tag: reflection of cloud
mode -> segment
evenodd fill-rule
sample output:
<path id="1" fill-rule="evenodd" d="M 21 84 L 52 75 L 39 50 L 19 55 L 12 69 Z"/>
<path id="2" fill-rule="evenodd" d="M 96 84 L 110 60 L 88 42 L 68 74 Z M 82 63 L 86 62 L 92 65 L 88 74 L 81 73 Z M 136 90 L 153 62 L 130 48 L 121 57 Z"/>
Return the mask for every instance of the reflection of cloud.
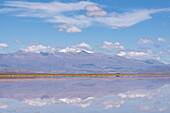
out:
<path id="1" fill-rule="evenodd" d="M 59 99 L 59 100 L 68 104 L 80 107 L 85 108 L 89 106 L 90 106 L 94 99 L 94 97 L 89 97 L 85 99 L 77 98 L 73 98 L 69 99 L 67 98 L 63 98 Z"/>
<path id="2" fill-rule="evenodd" d="M 162 111 L 164 111 L 168 108 L 166 107 L 161 107 L 163 108 L 159 108 L 160 113 Z"/>
<path id="3" fill-rule="evenodd" d="M 117 95 L 120 96 L 122 98 L 126 98 L 128 96 L 125 94 L 121 93 Z"/>
<path id="4" fill-rule="evenodd" d="M 41 98 L 37 98 L 33 99 L 26 99 L 21 102 L 29 105 L 32 106 L 37 106 L 41 107 L 42 106 L 49 105 L 57 103 L 56 99 L 52 98 L 40 99 Z"/>
<path id="5" fill-rule="evenodd" d="M 137 106 L 137 108 L 143 111 L 149 111 L 155 108 L 156 107 L 151 105 L 149 106 Z"/>
<path id="6" fill-rule="evenodd" d="M 132 93 L 127 95 L 129 96 L 127 97 L 132 98 L 142 98 L 147 96 L 149 95 L 143 94 L 138 94 Z"/>
<path id="7" fill-rule="evenodd" d="M 127 95 L 128 97 L 133 99 L 138 98 L 143 98 L 149 100 L 153 98 L 154 94 L 155 91 L 151 92 L 153 91 L 141 91 L 143 92 L 137 91 L 131 91 L 127 92 Z"/>
<path id="8" fill-rule="evenodd" d="M 168 104 L 166 105 L 170 105 L 170 101 L 166 103 Z"/>
<path id="9" fill-rule="evenodd" d="M 8 105 L 6 104 L 0 103 L 0 109 L 7 109 L 8 107 Z"/>
<path id="10" fill-rule="evenodd" d="M 105 109 L 109 109 L 114 107 L 118 108 L 121 107 L 121 104 L 122 106 L 125 102 L 125 100 L 111 100 L 107 101 L 104 101 L 99 103 L 103 105 Z"/>

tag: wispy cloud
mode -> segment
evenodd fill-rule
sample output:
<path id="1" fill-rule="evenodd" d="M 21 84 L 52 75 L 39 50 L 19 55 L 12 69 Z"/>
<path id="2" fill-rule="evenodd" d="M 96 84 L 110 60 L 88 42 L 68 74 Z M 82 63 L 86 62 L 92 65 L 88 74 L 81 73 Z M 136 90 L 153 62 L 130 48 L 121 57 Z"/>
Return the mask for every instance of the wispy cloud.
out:
<path id="1" fill-rule="evenodd" d="M 10 46 L 6 43 L 0 43 L 0 49 L 10 48 L 8 47 Z"/>
<path id="2" fill-rule="evenodd" d="M 88 5 L 90 6 L 85 6 L 87 7 L 83 8 L 87 10 L 86 15 L 89 16 L 106 16 L 108 13 L 102 9 L 97 6 L 93 5 Z"/>
<path id="3" fill-rule="evenodd" d="M 81 32 L 83 31 L 79 28 L 75 26 L 71 26 L 63 24 L 59 25 L 55 25 L 54 28 L 58 28 L 58 31 L 66 31 L 68 33 L 72 33 Z"/>
<path id="4" fill-rule="evenodd" d="M 15 39 L 15 43 L 22 43 L 22 41 L 16 40 Z"/>
<path id="5" fill-rule="evenodd" d="M 142 44 L 153 43 L 155 42 L 147 38 L 141 38 L 140 40 L 135 43 Z"/>
<path id="6" fill-rule="evenodd" d="M 41 43 L 37 42 L 28 42 L 25 44 L 35 45 L 39 45 Z"/>
<path id="7" fill-rule="evenodd" d="M 68 26 L 72 26 L 72 29 L 68 29 L 69 33 L 73 33 L 78 30 L 81 31 L 80 29 L 83 28 L 94 25 L 97 23 L 108 26 L 113 29 L 120 29 L 134 25 L 145 20 L 150 19 L 152 18 L 151 14 L 152 14 L 164 11 L 170 11 L 170 8 L 154 9 L 147 9 L 133 10 L 126 12 L 122 13 L 112 12 L 106 12 L 103 8 L 102 10 L 102 5 L 92 2 L 88 1 L 84 1 L 71 3 L 51 2 L 50 3 L 36 2 L 16 1 L 6 1 L 4 4 L 5 8 L 0 8 L 0 13 L 7 13 L 14 12 L 13 15 L 20 17 L 29 17 L 44 18 L 45 21 L 48 22 L 60 24 L 64 24 Z M 60 32 L 64 29 L 59 29 Z M 67 33 L 67 28 L 66 31 Z"/>

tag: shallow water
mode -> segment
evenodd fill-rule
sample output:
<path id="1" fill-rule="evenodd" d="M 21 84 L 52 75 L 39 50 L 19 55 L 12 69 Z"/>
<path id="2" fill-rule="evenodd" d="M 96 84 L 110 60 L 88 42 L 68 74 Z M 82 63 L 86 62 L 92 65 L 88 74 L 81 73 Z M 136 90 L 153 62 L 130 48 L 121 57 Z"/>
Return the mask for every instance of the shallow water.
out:
<path id="1" fill-rule="evenodd" d="M 15 81 L 7 81 L 5 80 L 0 82 L 0 113 L 61 113 L 145 113 L 170 113 L 170 79 L 106 79 L 93 79 L 89 78 L 83 79 L 79 79 L 73 78 L 75 79 L 65 79 L 45 80 L 35 79 L 33 80 L 27 79 Z"/>

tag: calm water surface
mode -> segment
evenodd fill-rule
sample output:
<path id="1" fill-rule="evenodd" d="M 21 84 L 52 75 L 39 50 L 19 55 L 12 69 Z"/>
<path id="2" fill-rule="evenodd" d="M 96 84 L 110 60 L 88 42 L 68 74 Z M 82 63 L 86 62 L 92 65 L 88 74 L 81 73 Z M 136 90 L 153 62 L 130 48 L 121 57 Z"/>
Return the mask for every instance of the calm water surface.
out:
<path id="1" fill-rule="evenodd" d="M 170 113 L 170 79 L 76 79 L 42 80 L 31 80 L 27 80 L 13 81 L 0 81 L 0 113 Z"/>

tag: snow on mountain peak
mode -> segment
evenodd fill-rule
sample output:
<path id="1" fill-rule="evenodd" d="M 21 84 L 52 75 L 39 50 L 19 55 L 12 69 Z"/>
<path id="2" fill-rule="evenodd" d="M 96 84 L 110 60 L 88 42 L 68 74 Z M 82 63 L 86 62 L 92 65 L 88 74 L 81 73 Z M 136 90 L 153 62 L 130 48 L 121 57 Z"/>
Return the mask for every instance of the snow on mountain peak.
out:
<path id="1" fill-rule="evenodd" d="M 92 48 L 90 47 L 91 46 L 85 43 L 81 43 L 79 44 L 73 45 L 69 47 L 67 47 L 59 51 L 59 52 L 68 53 L 70 52 L 74 53 L 78 53 L 84 51 L 88 53 L 93 53 Z"/>

